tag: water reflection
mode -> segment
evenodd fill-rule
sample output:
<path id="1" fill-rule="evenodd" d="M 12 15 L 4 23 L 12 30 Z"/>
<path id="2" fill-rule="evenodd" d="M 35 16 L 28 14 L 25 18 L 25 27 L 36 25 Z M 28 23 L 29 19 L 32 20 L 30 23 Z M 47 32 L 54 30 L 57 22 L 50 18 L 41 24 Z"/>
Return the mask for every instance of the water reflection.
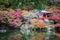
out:
<path id="1" fill-rule="evenodd" d="M 37 35 L 33 35 L 31 40 L 44 40 L 45 36 L 44 33 L 38 33 Z"/>
<path id="2" fill-rule="evenodd" d="M 19 39 L 23 40 L 22 37 L 22 36 L 18 30 L 16 31 L 10 31 L 6 33 L 0 33 L 0 40 L 21 40 Z M 35 34 L 34 33 L 30 34 L 32 35 L 30 40 L 45 40 L 47 33 L 41 32 Z M 55 33 L 51 33 L 49 40 L 60 40 L 60 35 L 59 37 L 60 33 L 59 35 Z M 54 36 L 55 35 L 57 36 Z"/>

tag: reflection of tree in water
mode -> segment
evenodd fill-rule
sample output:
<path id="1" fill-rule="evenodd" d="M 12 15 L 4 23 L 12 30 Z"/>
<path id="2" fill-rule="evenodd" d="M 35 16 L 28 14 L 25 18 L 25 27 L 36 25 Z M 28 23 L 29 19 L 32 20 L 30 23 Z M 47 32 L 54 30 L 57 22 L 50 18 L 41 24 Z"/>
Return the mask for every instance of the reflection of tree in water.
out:
<path id="1" fill-rule="evenodd" d="M 21 40 L 22 35 L 20 34 L 16 34 L 12 35 L 9 35 L 8 40 Z"/>
<path id="2" fill-rule="evenodd" d="M 43 33 L 38 33 L 37 35 L 33 35 L 31 40 L 44 40 L 45 36 Z"/>

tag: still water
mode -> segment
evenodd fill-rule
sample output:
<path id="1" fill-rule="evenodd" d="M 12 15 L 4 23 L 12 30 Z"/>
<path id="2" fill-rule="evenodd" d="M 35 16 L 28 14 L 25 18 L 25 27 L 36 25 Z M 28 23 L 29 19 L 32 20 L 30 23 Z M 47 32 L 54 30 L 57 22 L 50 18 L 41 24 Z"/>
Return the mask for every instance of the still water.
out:
<path id="1" fill-rule="evenodd" d="M 60 40 L 60 37 L 55 36 L 52 31 L 50 35 L 47 34 L 49 33 L 43 32 L 37 32 L 35 33 L 31 33 L 31 38 L 28 40 Z M 23 38 L 19 31 L 20 30 L 14 30 L 16 31 L 11 30 L 5 33 L 0 33 L 0 40 L 27 40 Z"/>

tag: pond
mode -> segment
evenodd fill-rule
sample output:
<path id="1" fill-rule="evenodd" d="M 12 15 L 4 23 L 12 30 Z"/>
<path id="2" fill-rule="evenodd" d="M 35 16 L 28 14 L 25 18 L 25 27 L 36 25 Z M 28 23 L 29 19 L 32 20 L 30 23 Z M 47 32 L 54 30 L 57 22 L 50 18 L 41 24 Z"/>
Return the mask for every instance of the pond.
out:
<path id="1" fill-rule="evenodd" d="M 19 30 L 16 30 L 12 31 L 14 30 L 10 30 L 5 33 L 0 33 L 0 40 L 27 40 L 23 38 Z M 47 40 L 60 40 L 60 37 L 58 37 L 54 35 L 53 35 L 52 31 L 50 35 L 46 35 L 49 33 L 43 32 L 34 32 L 36 33 L 31 33 L 31 37 L 30 40 L 45 40 L 49 39 Z M 46 38 L 47 38 L 47 39 L 46 39 Z"/>

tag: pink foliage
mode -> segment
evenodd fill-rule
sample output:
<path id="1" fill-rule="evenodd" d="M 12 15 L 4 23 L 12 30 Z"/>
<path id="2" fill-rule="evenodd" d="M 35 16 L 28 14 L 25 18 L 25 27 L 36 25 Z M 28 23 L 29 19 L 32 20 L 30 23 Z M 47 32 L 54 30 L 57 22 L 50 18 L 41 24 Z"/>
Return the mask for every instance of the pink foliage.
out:
<path id="1" fill-rule="evenodd" d="M 19 26 L 23 23 L 21 21 L 21 17 L 22 11 L 19 9 L 15 10 L 11 10 L 10 11 L 9 10 L 10 14 L 12 14 L 12 16 L 9 20 L 9 24 L 12 25 Z"/>
<path id="2" fill-rule="evenodd" d="M 60 27 L 60 24 L 58 23 L 54 25 L 56 27 Z"/>
<path id="3" fill-rule="evenodd" d="M 55 21 L 60 22 L 60 10 L 53 10 L 53 16 L 52 17 Z"/>

